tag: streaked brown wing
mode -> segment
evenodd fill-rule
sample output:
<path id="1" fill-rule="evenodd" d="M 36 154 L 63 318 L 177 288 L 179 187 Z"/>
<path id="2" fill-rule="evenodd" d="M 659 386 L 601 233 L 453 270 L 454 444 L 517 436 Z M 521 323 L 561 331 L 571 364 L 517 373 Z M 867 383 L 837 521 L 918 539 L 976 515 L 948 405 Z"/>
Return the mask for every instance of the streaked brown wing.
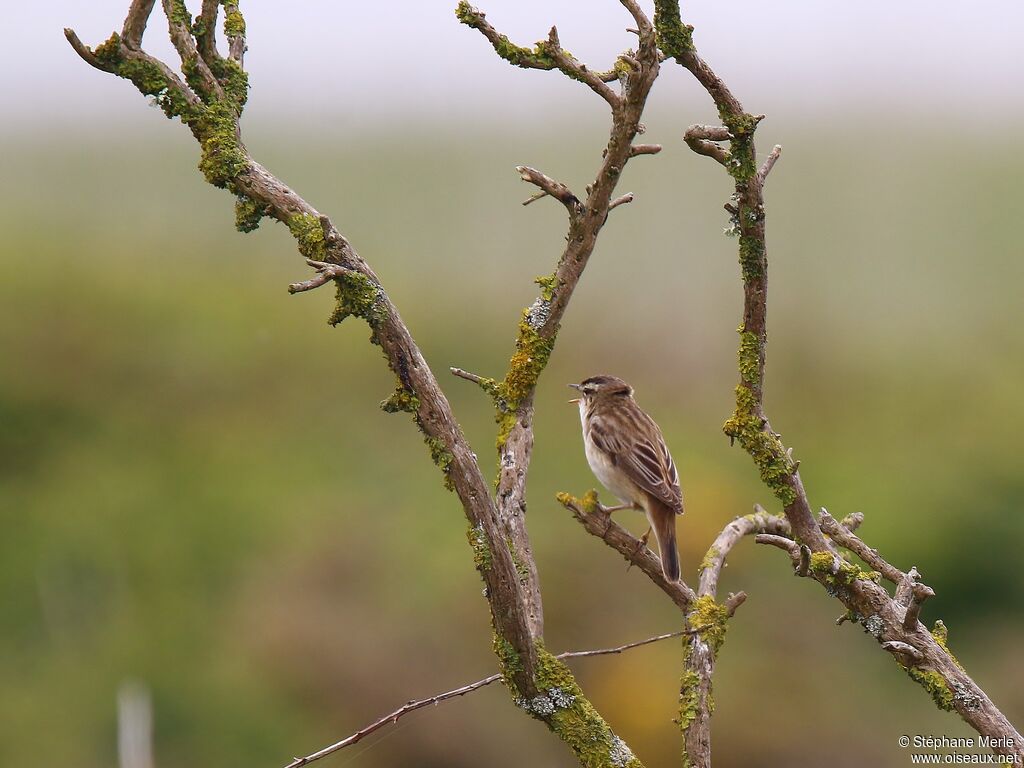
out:
<path id="1" fill-rule="evenodd" d="M 609 414 L 593 413 L 590 420 L 590 434 L 595 446 L 608 455 L 613 463 L 624 471 L 631 481 L 640 488 L 682 514 L 682 498 L 677 471 L 658 425 L 645 413 L 635 406 L 629 409 L 619 409 Z"/>

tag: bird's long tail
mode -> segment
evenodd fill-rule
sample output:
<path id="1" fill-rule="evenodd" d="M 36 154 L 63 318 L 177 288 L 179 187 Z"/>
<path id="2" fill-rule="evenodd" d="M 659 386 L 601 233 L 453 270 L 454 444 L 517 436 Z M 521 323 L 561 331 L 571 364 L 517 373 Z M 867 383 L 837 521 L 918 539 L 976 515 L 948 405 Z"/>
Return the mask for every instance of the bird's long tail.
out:
<path id="1" fill-rule="evenodd" d="M 656 537 L 665 577 L 670 582 L 678 581 L 680 577 L 680 566 L 676 540 L 676 531 L 675 527 L 676 511 L 658 502 L 652 502 L 647 511 L 647 516 Z"/>

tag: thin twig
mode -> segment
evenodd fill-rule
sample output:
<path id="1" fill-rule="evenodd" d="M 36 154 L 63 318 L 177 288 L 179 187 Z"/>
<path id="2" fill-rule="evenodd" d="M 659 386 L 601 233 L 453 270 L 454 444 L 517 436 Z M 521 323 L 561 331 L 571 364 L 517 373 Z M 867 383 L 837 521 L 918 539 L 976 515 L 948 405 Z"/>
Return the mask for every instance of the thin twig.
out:
<path id="1" fill-rule="evenodd" d="M 903 655 L 908 657 L 915 662 L 921 661 L 923 657 L 920 651 L 910 644 L 900 641 L 886 641 L 881 644 L 883 649 L 887 650 L 896 655 Z"/>
<path id="2" fill-rule="evenodd" d="M 924 601 L 936 595 L 932 588 L 925 584 L 919 582 L 912 585 L 911 590 L 911 600 L 910 604 L 907 608 L 903 623 L 904 630 L 908 632 L 915 631 L 918 625 L 920 612 Z"/>
<path id="3" fill-rule="evenodd" d="M 802 544 L 799 547 L 800 558 L 795 571 L 795 575 L 802 577 L 806 577 L 809 573 L 811 552 L 810 548 Z"/>
<path id="4" fill-rule="evenodd" d="M 342 740 L 323 748 L 304 757 L 297 757 L 284 768 L 299 768 L 355 744 L 386 725 L 395 723 L 405 715 L 422 708 L 468 694 L 496 682 L 502 678 L 501 673 L 496 673 L 477 681 L 424 699 L 411 701 Z M 628 650 L 673 638 L 700 633 L 708 627 L 701 626 L 662 634 L 611 648 L 580 651 L 570 651 L 559 654 L 555 657 L 561 660 L 618 654 Z"/>
<path id="5" fill-rule="evenodd" d="M 849 531 L 852 532 L 856 531 L 863 523 L 865 518 L 864 514 L 860 512 L 856 512 L 846 515 L 840 522 L 840 524 Z"/>
<path id="6" fill-rule="evenodd" d="M 659 144 L 634 144 L 630 150 L 630 157 L 633 157 L 641 155 L 655 155 L 662 151 L 663 147 Z"/>
<path id="7" fill-rule="evenodd" d="M 86 62 L 97 69 L 108 72 L 113 72 L 114 69 L 96 57 L 92 50 L 82 42 L 73 29 L 69 28 L 64 28 L 64 35 L 69 42 L 76 53 Z"/>
<path id="8" fill-rule="evenodd" d="M 782 151 L 782 145 L 775 145 L 757 174 L 758 183 L 763 184 L 780 156 Z"/>
<path id="9" fill-rule="evenodd" d="M 884 578 L 895 584 L 901 583 L 906 577 L 904 573 L 890 564 L 879 555 L 878 551 L 871 548 L 848 529 L 840 525 L 823 507 L 819 517 L 819 524 L 823 532 L 827 534 L 838 544 L 850 550 L 873 569 L 880 572 Z"/>
<path id="10" fill-rule="evenodd" d="M 128 48 L 135 49 L 139 48 L 150 16 L 156 0 L 133 0 L 123 26 L 122 33 L 122 41 Z"/>
<path id="11" fill-rule="evenodd" d="M 630 192 L 619 197 L 612 201 L 611 202 L 608 207 L 609 211 L 621 205 L 633 202 L 634 198 L 634 194 Z"/>
<path id="12" fill-rule="evenodd" d="M 307 259 L 305 263 L 317 269 L 317 274 L 311 279 L 304 281 L 290 284 L 288 288 L 289 293 L 293 294 L 308 291 L 320 287 L 329 282 L 350 272 L 350 270 L 337 264 L 317 261 Z"/>
<path id="13" fill-rule="evenodd" d="M 909 606 L 912 599 L 912 588 L 920 579 L 920 573 L 916 566 L 912 566 L 903 579 L 896 585 L 896 589 L 894 595 L 894 601 L 905 608 Z"/>
<path id="14" fill-rule="evenodd" d="M 522 179 L 539 187 L 544 194 L 549 195 L 562 202 L 572 216 L 577 215 L 581 208 L 580 201 L 565 184 L 556 181 L 542 172 L 528 166 L 517 166 L 516 170 Z M 524 206 L 534 200 L 524 201 Z M 535 200 L 544 195 L 536 195 Z"/>
<path id="15" fill-rule="evenodd" d="M 800 549 L 798 544 L 793 540 L 784 536 L 769 534 L 757 534 L 755 537 L 755 543 L 768 545 L 776 547 L 788 553 L 793 561 L 795 566 L 800 564 Z"/>

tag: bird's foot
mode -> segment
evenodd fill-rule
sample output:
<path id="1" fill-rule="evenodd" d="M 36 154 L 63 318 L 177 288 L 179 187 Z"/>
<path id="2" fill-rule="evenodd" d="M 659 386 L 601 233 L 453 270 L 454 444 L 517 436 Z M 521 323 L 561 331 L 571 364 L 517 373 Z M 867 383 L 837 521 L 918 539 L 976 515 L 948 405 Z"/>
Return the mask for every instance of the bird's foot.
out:
<path id="1" fill-rule="evenodd" d="M 634 508 L 634 505 L 630 504 L 622 504 L 610 507 L 604 505 L 599 502 L 597 504 L 597 509 L 601 514 L 608 515 L 614 512 Z"/>
<path id="2" fill-rule="evenodd" d="M 652 530 L 650 526 L 640 539 L 636 547 L 630 557 L 630 561 L 627 567 L 627 572 L 633 565 L 636 557 L 638 557 L 642 550 L 647 549 L 648 541 Z"/>

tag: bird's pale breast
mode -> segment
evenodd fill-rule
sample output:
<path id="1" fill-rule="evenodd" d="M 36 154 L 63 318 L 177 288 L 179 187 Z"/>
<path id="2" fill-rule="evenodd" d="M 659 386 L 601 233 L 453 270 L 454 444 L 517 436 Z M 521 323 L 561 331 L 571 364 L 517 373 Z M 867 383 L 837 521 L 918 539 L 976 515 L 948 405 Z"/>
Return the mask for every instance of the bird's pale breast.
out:
<path id="1" fill-rule="evenodd" d="M 590 468 L 599 481 L 623 503 L 632 504 L 640 500 L 641 495 L 636 487 L 628 478 L 624 472 L 613 464 L 609 456 L 595 445 L 588 432 L 586 423 L 584 407 L 581 407 L 581 417 L 586 455 Z"/>

